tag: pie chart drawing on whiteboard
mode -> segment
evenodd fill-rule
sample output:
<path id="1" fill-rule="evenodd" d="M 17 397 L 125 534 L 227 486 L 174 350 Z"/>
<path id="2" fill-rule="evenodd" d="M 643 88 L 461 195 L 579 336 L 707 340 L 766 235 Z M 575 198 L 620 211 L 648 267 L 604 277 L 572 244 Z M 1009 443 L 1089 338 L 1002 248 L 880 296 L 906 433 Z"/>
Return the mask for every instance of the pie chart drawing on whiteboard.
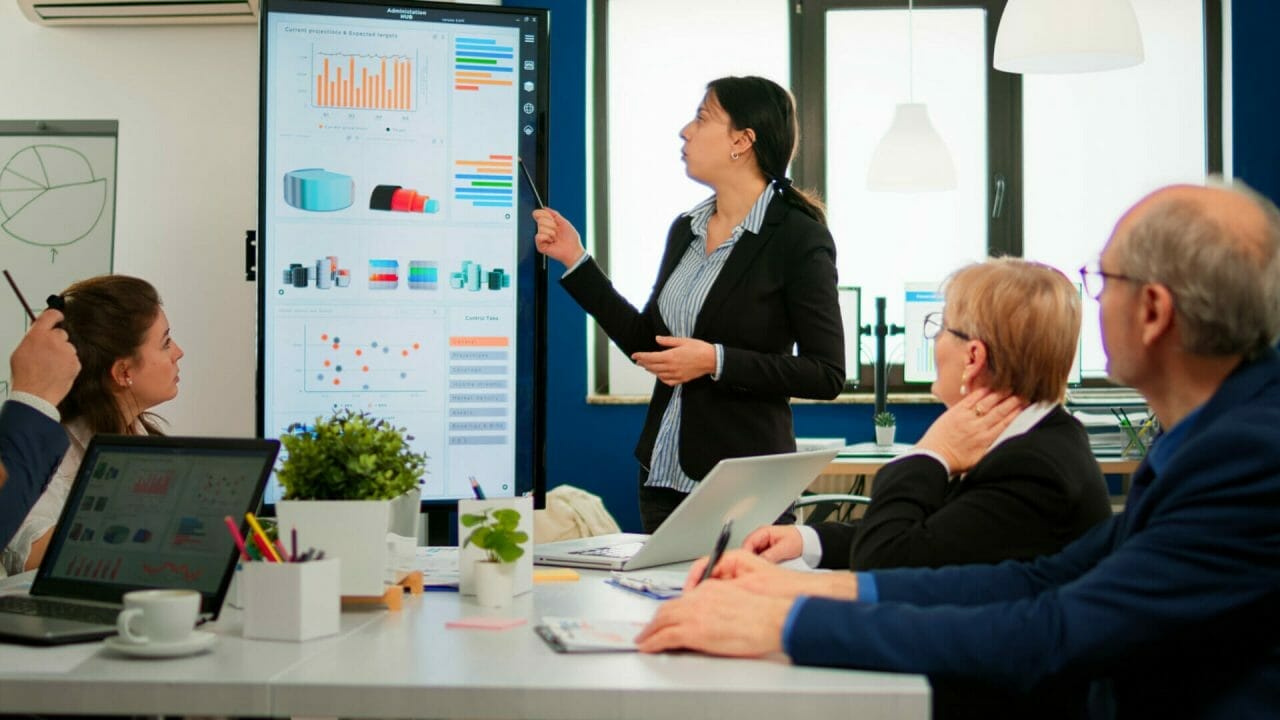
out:
<path id="1" fill-rule="evenodd" d="M 0 169 L 0 226 L 6 234 L 24 243 L 52 248 L 70 245 L 87 236 L 102 218 L 107 202 L 107 182 L 105 178 L 97 178 L 87 158 L 75 149 L 57 145 L 33 145 L 20 150 L 8 159 Z"/>

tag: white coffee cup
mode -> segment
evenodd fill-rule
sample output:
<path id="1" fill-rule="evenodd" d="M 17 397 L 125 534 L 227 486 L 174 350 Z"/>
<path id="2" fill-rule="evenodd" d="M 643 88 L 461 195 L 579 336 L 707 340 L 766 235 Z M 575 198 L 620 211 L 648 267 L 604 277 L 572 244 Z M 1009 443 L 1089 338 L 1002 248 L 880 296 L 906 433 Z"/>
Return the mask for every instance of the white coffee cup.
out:
<path id="1" fill-rule="evenodd" d="M 166 590 L 143 590 L 126 593 L 123 597 L 124 609 L 117 617 L 117 631 L 121 638 L 127 642 L 141 644 L 175 643 L 185 640 L 193 631 L 200 610 L 201 596 L 197 591 L 182 589 Z"/>

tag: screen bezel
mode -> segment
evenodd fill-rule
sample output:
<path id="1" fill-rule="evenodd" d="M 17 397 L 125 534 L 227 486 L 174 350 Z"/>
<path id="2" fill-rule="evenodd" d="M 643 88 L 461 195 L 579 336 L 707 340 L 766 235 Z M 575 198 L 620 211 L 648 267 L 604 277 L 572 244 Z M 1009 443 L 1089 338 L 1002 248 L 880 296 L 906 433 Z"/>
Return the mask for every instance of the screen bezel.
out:
<path id="1" fill-rule="evenodd" d="M 272 239 L 267 232 L 268 189 L 273 187 L 266 177 L 268 153 L 267 116 L 269 18 L 273 14 L 294 13 L 363 18 L 387 17 L 392 9 L 405 11 L 396 19 L 481 25 L 484 18 L 531 17 L 537 29 L 535 40 L 534 157 L 521 156 L 544 198 L 548 197 L 549 60 L 550 52 L 549 10 L 533 8 L 454 4 L 416 1 L 372 2 L 361 0 L 262 0 L 260 30 L 257 266 L 257 355 L 255 435 L 267 438 L 265 413 L 266 395 L 266 337 L 263 331 L 266 310 L 267 272 L 267 245 Z M 517 331 L 523 341 L 517 344 L 515 495 L 532 495 L 536 509 L 545 507 L 546 288 L 546 263 L 532 243 L 536 225 L 529 214 L 536 206 L 533 193 L 523 181 L 517 183 L 516 212 L 518 217 L 517 284 L 521 289 L 517 304 Z M 422 511 L 456 511 L 457 499 L 423 498 Z M 263 514 L 274 515 L 274 503 L 263 503 Z M 520 328 L 529 328 L 529 333 L 520 333 Z"/>

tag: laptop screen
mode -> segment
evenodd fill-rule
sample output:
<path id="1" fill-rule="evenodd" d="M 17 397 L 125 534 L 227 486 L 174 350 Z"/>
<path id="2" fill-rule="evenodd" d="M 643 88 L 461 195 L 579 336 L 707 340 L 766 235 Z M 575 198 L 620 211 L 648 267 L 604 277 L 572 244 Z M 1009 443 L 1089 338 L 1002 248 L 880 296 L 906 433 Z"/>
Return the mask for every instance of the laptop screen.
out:
<path id="1" fill-rule="evenodd" d="M 99 435 L 91 442 L 32 590 L 34 594 L 50 594 L 114 601 L 129 590 L 140 588 L 185 588 L 201 591 L 206 610 L 214 610 L 234 567 L 236 550 L 223 520 L 230 515 L 240 527 L 245 513 L 256 508 L 279 445 L 274 441 L 201 438 L 128 437 Z"/>

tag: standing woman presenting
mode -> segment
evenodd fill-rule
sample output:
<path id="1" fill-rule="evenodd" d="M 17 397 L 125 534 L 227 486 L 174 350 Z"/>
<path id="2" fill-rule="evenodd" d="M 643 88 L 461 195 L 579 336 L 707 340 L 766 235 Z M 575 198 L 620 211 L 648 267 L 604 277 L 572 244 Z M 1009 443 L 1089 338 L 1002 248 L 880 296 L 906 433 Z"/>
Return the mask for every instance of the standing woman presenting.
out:
<path id="1" fill-rule="evenodd" d="M 619 348 L 657 379 L 635 454 L 640 464 L 639 506 L 645 532 L 653 532 L 717 462 L 724 458 L 795 451 L 789 397 L 834 399 L 844 384 L 844 341 L 836 287 L 835 249 L 820 202 L 792 186 L 785 174 L 797 146 L 798 126 L 793 99 L 785 89 L 760 77 L 726 77 L 710 82 L 695 118 L 680 131 L 688 177 L 713 189 L 713 196 L 676 218 L 670 229 L 654 288 L 643 310 L 634 309 L 614 288 L 599 266 L 586 254 L 577 230 L 555 210 L 535 210 L 537 249 L 567 266 L 560 284 L 600 324 Z"/>

